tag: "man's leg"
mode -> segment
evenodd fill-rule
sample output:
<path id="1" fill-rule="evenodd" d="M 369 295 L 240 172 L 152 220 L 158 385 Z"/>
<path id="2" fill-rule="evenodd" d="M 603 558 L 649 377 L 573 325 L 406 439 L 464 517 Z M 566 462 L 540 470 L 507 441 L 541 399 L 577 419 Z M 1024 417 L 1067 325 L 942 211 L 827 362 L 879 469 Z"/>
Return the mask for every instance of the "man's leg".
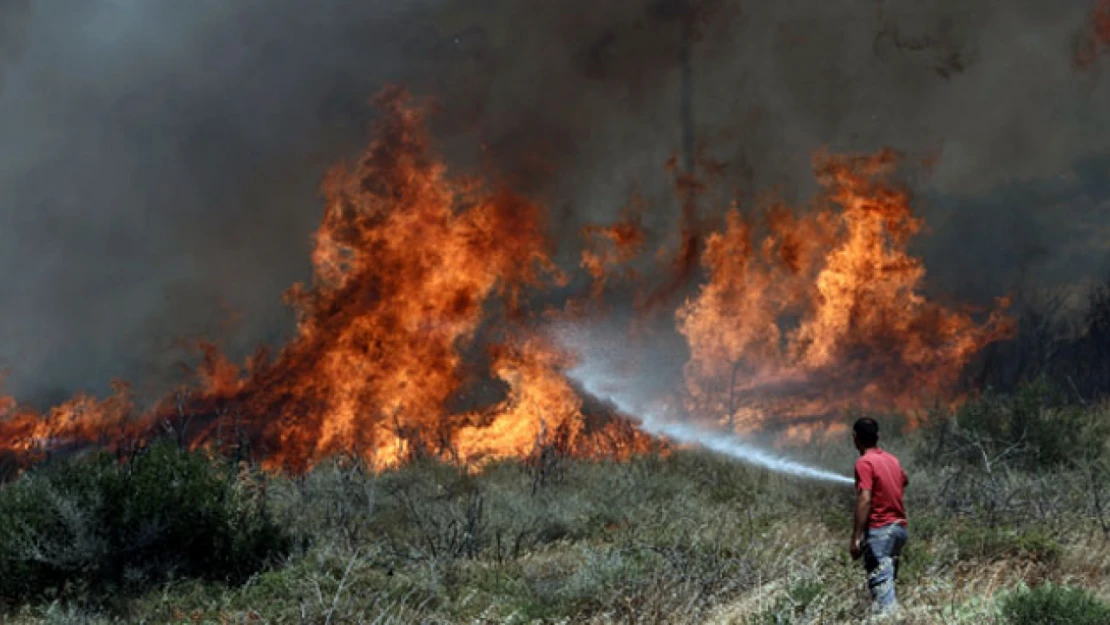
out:
<path id="1" fill-rule="evenodd" d="M 867 530 L 864 548 L 864 562 L 868 575 L 868 587 L 872 597 L 874 607 L 880 612 L 885 612 L 896 606 L 894 556 L 899 554 L 904 540 L 898 541 L 900 531 L 904 537 L 904 529 L 897 525 L 889 525 L 884 527 Z"/>

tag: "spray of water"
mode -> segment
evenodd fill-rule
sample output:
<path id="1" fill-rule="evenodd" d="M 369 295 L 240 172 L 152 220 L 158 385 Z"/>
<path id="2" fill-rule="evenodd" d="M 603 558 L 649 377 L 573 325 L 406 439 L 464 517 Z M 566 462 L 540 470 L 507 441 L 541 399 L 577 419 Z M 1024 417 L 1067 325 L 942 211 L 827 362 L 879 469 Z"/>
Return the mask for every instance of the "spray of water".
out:
<path id="1" fill-rule="evenodd" d="M 671 423 L 658 424 L 654 427 L 650 427 L 646 419 L 644 425 L 649 431 L 676 441 L 698 444 L 709 450 L 778 472 L 797 476 L 849 485 L 853 484 L 853 480 L 844 476 L 818 468 L 812 467 L 771 453 L 743 442 L 733 436 L 724 435 L 698 430 L 685 424 Z"/>
<path id="2" fill-rule="evenodd" d="M 616 372 L 620 370 L 605 353 L 601 342 L 586 340 L 577 332 L 570 335 L 565 327 L 558 335 L 565 345 L 572 348 L 579 356 L 578 364 L 568 373 L 584 390 L 599 399 L 609 402 L 626 415 L 638 421 L 645 432 L 678 442 L 699 445 L 711 451 L 780 473 L 841 484 L 852 485 L 855 481 L 842 475 L 795 461 L 767 451 L 744 441 L 733 434 L 701 428 L 665 416 L 669 410 L 664 403 L 644 399 L 648 394 L 636 389 L 634 384 L 621 378 Z"/>

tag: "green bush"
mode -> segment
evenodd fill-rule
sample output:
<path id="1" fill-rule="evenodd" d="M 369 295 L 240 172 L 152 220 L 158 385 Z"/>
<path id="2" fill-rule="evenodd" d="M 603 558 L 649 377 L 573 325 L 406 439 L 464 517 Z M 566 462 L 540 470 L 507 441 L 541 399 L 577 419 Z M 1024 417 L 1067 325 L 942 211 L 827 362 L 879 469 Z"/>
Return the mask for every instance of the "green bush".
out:
<path id="1" fill-rule="evenodd" d="M 38 468 L 0 490 L 0 599 L 13 601 L 60 596 L 106 596 L 106 590 L 140 590 L 147 584 L 173 577 L 191 577 L 230 582 L 241 582 L 270 559 L 289 550 L 290 538 L 270 517 L 260 496 L 255 496 L 199 453 L 186 453 L 170 445 L 156 444 L 121 461 L 105 452 L 82 460 L 65 461 Z"/>
<path id="2" fill-rule="evenodd" d="M 1060 545 L 1052 537 L 1042 530 L 1034 529 L 1026 531 L 1020 531 L 1004 528 L 991 528 L 978 525 L 960 526 L 953 535 L 961 557 L 975 557 L 993 561 L 1015 557 L 1050 564 L 1058 561 L 1062 550 Z"/>
<path id="3" fill-rule="evenodd" d="M 1105 442 L 1110 435 L 1110 422 L 1102 412 L 1068 402 L 1066 394 L 1045 382 L 1024 384 L 1014 395 L 1001 395 L 989 392 L 962 405 L 953 416 L 931 419 L 919 456 L 924 460 L 943 465 L 951 460 L 975 466 L 981 465 L 985 456 L 1028 470 L 1051 468 L 1072 468 L 1101 457 L 1107 452 Z"/>
<path id="4" fill-rule="evenodd" d="M 1006 597 L 1001 604 L 1003 619 L 1011 625 L 1104 625 L 1110 622 L 1110 606 L 1100 601 L 1085 589 L 1047 584 L 1031 589 L 1022 589 Z"/>

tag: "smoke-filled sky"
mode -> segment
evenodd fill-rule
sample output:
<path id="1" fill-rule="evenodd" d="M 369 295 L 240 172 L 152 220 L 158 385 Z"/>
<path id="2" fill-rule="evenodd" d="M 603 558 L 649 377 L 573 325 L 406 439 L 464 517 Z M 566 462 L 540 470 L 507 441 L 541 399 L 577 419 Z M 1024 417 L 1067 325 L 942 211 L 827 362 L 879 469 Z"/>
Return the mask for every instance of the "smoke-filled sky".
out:
<path id="1" fill-rule="evenodd" d="M 281 291 L 308 275 L 309 238 L 319 216 L 318 183 L 328 164 L 351 156 L 364 142 L 372 112 L 365 101 L 384 85 L 397 81 L 441 103 L 435 130 L 453 165 L 471 172 L 495 166 L 520 189 L 546 201 L 564 234 L 589 221 L 610 221 L 635 193 L 647 199 L 646 225 L 663 232 L 674 226 L 677 213 L 663 163 L 681 148 L 680 63 L 682 0 L 189 0 L 0 0 L 0 366 L 12 369 L 6 388 L 22 398 L 40 402 L 80 389 L 102 390 L 114 375 L 152 384 L 171 372 L 173 339 L 225 335 L 240 350 L 290 331 L 291 317 L 280 302 Z M 814 191 L 809 162 L 814 150 L 856 151 L 891 146 L 902 151 L 932 233 L 919 245 L 930 269 L 929 288 L 950 297 L 979 300 L 1012 289 L 1020 278 L 1058 285 L 1104 270 L 1110 202 L 1110 53 L 1081 69 L 1073 61 L 1092 5 L 1080 0 L 844 0 L 702 0 L 706 12 L 692 49 L 694 134 L 700 149 L 724 166 L 716 188 L 745 200 L 771 187 L 795 201 Z"/>

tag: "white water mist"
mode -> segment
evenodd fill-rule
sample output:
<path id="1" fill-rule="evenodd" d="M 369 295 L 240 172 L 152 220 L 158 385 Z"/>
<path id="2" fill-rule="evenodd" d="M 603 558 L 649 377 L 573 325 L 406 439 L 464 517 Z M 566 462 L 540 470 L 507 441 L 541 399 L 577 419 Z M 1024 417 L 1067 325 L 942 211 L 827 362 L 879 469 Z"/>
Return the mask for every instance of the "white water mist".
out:
<path id="1" fill-rule="evenodd" d="M 592 340 L 579 330 L 563 327 L 557 333 L 559 339 L 580 357 L 579 364 L 568 372 L 569 376 L 581 385 L 584 390 L 601 400 L 610 402 L 625 415 L 638 421 L 645 432 L 683 443 L 699 445 L 711 451 L 774 471 L 800 477 L 850 485 L 854 483 L 851 478 L 789 459 L 748 443 L 733 434 L 701 428 L 665 417 L 666 406 L 641 399 L 650 396 L 647 392 L 636 391 L 634 384 L 613 373 L 620 368 L 603 354 L 605 341 Z"/>
<path id="2" fill-rule="evenodd" d="M 757 466 L 778 472 L 808 478 L 850 485 L 854 483 L 852 479 L 836 473 L 803 464 L 769 452 L 744 442 L 732 435 L 700 430 L 687 424 L 673 423 L 653 423 L 650 418 L 646 418 L 641 422 L 644 430 L 676 441 L 697 444 L 711 451 L 744 461 Z"/>

